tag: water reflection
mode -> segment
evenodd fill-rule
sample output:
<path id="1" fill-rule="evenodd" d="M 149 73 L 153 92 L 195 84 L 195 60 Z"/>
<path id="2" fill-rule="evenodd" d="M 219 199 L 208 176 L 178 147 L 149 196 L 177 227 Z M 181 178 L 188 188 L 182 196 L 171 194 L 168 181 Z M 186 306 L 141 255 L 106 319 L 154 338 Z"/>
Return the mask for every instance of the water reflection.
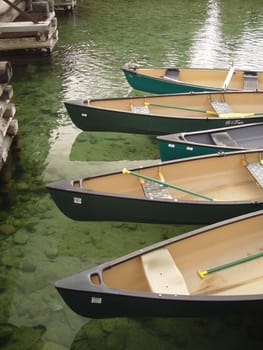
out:
<path id="1" fill-rule="evenodd" d="M 45 182 L 47 182 L 84 175 L 86 176 L 109 171 L 120 170 L 125 167 L 134 167 L 159 162 L 159 152 L 157 148 L 157 144 L 154 137 L 139 135 L 132 135 L 119 133 L 84 133 L 71 125 L 62 125 L 53 132 L 50 150 L 46 160 L 47 166 L 43 174 Z"/>
<path id="2" fill-rule="evenodd" d="M 228 1 L 221 1 L 209 0 L 207 10 L 207 19 L 196 33 L 194 38 L 192 47 L 190 49 L 190 66 L 202 67 L 206 66 L 211 68 L 216 67 L 226 68 L 233 64 L 238 68 L 243 69 L 262 70 L 263 64 L 263 59 L 256 54 L 261 50 L 263 42 L 262 35 L 263 29 L 261 12 L 255 9 L 255 15 L 251 16 L 251 12 L 248 8 L 246 2 L 243 1 L 244 9 L 236 16 L 236 7 L 230 6 Z"/>

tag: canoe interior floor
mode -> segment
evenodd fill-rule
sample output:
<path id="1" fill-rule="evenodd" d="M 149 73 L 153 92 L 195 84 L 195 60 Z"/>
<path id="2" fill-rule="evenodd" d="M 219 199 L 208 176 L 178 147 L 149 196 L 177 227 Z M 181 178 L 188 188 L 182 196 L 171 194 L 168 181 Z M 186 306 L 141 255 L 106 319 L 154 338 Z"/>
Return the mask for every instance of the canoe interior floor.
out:
<path id="1" fill-rule="evenodd" d="M 262 271 L 263 257 L 241 264 L 213 273 L 209 274 L 201 280 L 200 288 L 196 290 L 191 292 L 192 295 L 234 295 L 257 294 L 262 294 L 263 286 L 263 276 Z"/>
<path id="2" fill-rule="evenodd" d="M 245 167 L 242 171 L 238 173 L 234 171 L 227 170 L 220 173 L 211 174 L 204 175 L 199 177 L 195 176 L 192 177 L 188 176 L 179 181 L 175 182 L 179 186 L 187 188 L 191 190 L 211 197 L 217 201 L 241 200 L 262 199 L 263 195 L 263 190 Z M 182 192 L 176 191 L 178 190 L 168 189 L 173 198 L 185 200 L 196 198 L 197 199 L 198 197 Z"/>

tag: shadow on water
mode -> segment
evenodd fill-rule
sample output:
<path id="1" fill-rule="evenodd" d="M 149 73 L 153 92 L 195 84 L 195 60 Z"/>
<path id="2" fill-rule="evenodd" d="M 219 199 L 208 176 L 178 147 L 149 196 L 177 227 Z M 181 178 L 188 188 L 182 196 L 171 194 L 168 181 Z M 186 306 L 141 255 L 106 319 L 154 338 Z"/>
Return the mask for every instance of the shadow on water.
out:
<path id="1" fill-rule="evenodd" d="M 72 350 L 93 349 L 91 350 L 104 349 L 114 350 L 131 349 L 144 350 L 145 348 L 154 350 L 187 349 L 204 350 L 228 348 L 229 349 L 245 349 L 254 348 L 262 346 L 263 336 L 261 331 L 263 323 L 262 319 L 254 319 L 252 315 L 245 318 L 234 316 L 229 316 L 218 318 L 196 318 L 164 319 L 160 318 L 124 319 L 119 318 L 104 320 L 92 320 L 82 326 L 76 335 L 70 349 Z"/>
<path id="2" fill-rule="evenodd" d="M 152 159 L 154 160 L 160 158 L 157 142 L 154 136 L 137 135 L 133 134 L 115 133 L 85 132 L 81 132 L 77 137 L 74 143 L 73 143 L 70 155 L 70 161 L 116 161 L 121 159 L 138 160 Z"/>

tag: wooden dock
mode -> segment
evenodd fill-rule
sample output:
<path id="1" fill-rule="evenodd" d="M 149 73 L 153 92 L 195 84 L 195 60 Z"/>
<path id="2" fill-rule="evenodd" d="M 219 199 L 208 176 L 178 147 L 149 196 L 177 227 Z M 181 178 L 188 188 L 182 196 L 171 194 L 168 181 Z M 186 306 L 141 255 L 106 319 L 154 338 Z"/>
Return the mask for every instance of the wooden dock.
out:
<path id="1" fill-rule="evenodd" d="M 10 52 L 15 50 L 38 51 L 51 53 L 56 44 L 58 39 L 57 20 L 55 12 L 54 0 L 25 0 L 2 0 L 0 8 L 0 52 Z"/>
<path id="2" fill-rule="evenodd" d="M 75 0 L 54 0 L 54 4 L 56 12 L 57 11 L 69 11 L 73 12 L 76 6 L 77 1 Z"/>
<path id="3" fill-rule="evenodd" d="M 7 61 L 0 61 L 0 172 L 7 160 L 9 151 L 11 147 L 14 138 L 17 134 L 18 130 L 18 123 L 15 117 L 16 110 L 15 106 L 11 101 L 13 94 L 13 87 L 9 84 L 13 74 L 11 63 Z"/>

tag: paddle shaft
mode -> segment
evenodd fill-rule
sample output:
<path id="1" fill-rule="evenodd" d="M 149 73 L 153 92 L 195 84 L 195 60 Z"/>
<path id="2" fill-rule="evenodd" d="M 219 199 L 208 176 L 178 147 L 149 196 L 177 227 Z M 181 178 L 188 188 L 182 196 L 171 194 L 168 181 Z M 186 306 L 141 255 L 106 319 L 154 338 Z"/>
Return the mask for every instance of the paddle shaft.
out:
<path id="1" fill-rule="evenodd" d="M 184 192 L 192 195 L 197 196 L 210 201 L 213 201 L 213 198 L 206 196 L 190 190 L 174 185 L 168 183 L 151 177 L 144 175 L 138 173 L 133 171 L 130 171 L 124 168 L 123 171 L 124 174 L 130 174 L 137 177 L 142 178 L 146 180 L 154 182 L 164 186 L 168 187 Z"/>
<path id="2" fill-rule="evenodd" d="M 197 109 L 188 107 L 182 107 L 169 105 L 153 103 L 145 103 L 151 106 L 162 107 L 166 108 L 170 108 L 174 109 L 191 111 L 196 112 L 204 113 L 212 115 L 218 115 L 221 117 L 226 117 L 224 118 L 231 117 L 244 117 L 262 115 L 263 113 L 263 112 L 254 112 L 256 113 L 250 112 L 243 112 L 245 113 L 239 112 L 233 112 L 217 114 L 215 111 L 201 109 Z"/>
<path id="3" fill-rule="evenodd" d="M 204 113 L 208 114 L 217 115 L 217 113 L 213 111 L 200 109 L 196 109 L 188 107 L 183 107 L 168 105 L 153 103 L 147 103 L 151 106 L 162 107 L 176 109 L 180 110 L 184 110 L 196 112 Z"/>
<path id="4" fill-rule="evenodd" d="M 263 252 L 262 252 L 242 258 L 228 263 L 216 266 L 212 268 L 208 269 L 204 271 L 198 271 L 199 276 L 203 278 L 206 275 L 210 273 L 216 272 L 242 263 L 253 260 L 260 257 L 263 257 Z"/>

